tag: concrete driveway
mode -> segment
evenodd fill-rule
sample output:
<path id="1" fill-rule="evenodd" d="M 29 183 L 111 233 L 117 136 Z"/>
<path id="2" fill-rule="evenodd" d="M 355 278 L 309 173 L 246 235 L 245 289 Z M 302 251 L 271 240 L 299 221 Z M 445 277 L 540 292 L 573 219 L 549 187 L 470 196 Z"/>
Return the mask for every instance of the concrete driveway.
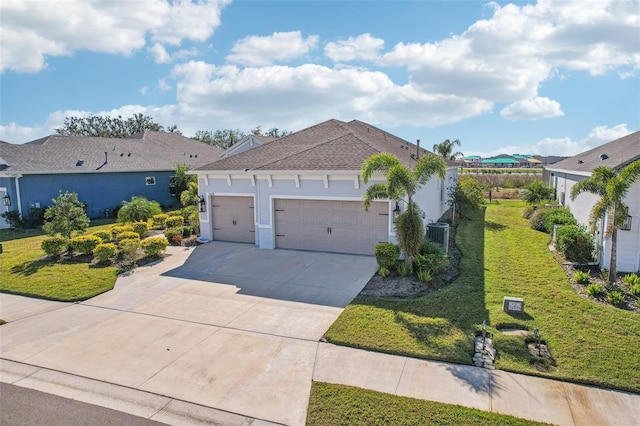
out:
<path id="1" fill-rule="evenodd" d="M 140 267 L 131 274 L 118 279 L 114 290 L 79 304 L 42 303 L 37 301 L 17 302 L 16 296 L 1 295 L 1 317 L 10 323 L 0 327 L 0 358 L 11 360 L 142 390 L 262 420 L 291 425 L 304 424 L 313 370 L 319 339 L 348 303 L 357 295 L 376 269 L 375 259 L 371 257 L 282 250 L 262 250 L 250 245 L 214 242 L 192 249 L 172 248 L 164 260 L 153 265 Z"/>

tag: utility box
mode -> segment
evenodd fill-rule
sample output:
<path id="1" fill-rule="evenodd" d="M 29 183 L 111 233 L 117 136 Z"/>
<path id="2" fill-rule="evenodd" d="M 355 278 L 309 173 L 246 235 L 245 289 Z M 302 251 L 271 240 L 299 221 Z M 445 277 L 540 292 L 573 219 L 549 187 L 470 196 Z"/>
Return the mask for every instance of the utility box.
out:
<path id="1" fill-rule="evenodd" d="M 503 311 L 507 313 L 524 313 L 524 299 L 516 297 L 504 296 L 503 301 Z"/>

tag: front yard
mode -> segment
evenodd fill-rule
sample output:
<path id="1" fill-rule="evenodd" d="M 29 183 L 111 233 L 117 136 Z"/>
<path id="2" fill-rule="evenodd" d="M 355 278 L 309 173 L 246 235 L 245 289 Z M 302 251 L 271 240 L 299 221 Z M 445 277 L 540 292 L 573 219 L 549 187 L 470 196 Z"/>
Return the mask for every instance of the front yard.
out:
<path id="1" fill-rule="evenodd" d="M 451 284 L 435 292 L 414 299 L 398 299 L 358 296 L 326 333 L 326 339 L 332 343 L 421 358 L 471 364 L 475 336 L 485 319 L 497 350 L 496 368 L 505 370 L 639 392 L 640 388 L 640 343 L 640 315 L 636 312 L 612 307 L 578 295 L 548 248 L 549 236 L 529 228 L 522 217 L 523 203 L 500 200 L 499 204 L 490 204 L 485 213 L 459 223 L 456 234 L 456 243 L 462 253 L 459 278 Z M 556 364 L 549 364 L 549 372 L 539 371 L 533 364 L 524 338 L 532 339 L 534 327 L 539 330 L 541 339 L 546 341 Z M 510 315 L 502 311 L 503 296 L 524 297 L 526 312 L 522 315 Z M 508 336 L 497 331 L 505 328 L 529 330 L 529 336 Z"/>

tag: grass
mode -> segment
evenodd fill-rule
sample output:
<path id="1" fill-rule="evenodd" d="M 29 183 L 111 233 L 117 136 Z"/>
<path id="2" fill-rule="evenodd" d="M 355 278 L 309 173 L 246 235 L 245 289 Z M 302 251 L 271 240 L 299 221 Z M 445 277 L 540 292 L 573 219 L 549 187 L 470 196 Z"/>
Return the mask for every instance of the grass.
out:
<path id="1" fill-rule="evenodd" d="M 521 215 L 525 204 L 512 201 L 496 201 L 486 209 L 486 214 L 459 222 L 455 240 L 462 253 L 460 277 L 449 286 L 420 298 L 406 300 L 357 297 L 325 334 L 328 341 L 335 343 L 384 352 L 471 365 L 474 335 L 486 319 L 498 353 L 495 367 L 505 370 L 639 392 L 640 388 L 640 371 L 637 367 L 640 356 L 640 317 L 636 313 L 615 308 L 581 297 L 575 293 L 562 269 L 547 248 L 550 236 L 530 229 Z M 531 364 L 524 337 L 506 336 L 498 332 L 497 328 L 539 329 L 541 338 L 546 340 L 557 365 L 545 373 L 535 369 Z M 526 314 L 512 315 L 502 312 L 503 296 L 524 297 Z"/>
<path id="2" fill-rule="evenodd" d="M 64 261 L 58 262 L 45 258 L 45 254 L 40 247 L 42 240 L 47 237 L 39 231 L 18 231 L 4 230 L 0 235 L 3 242 L 3 252 L 0 265 L 0 291 L 9 293 L 61 301 L 74 301 L 85 300 L 96 295 L 112 289 L 116 281 L 118 270 L 114 267 Z M 108 228 L 109 224 L 90 227 L 86 232 L 91 232 Z"/>
<path id="3" fill-rule="evenodd" d="M 347 425 L 351 426 L 390 425 L 498 425 L 538 425 L 542 424 L 521 419 L 511 416 L 487 412 L 465 407 L 403 397 L 348 386 L 314 382 L 311 389 L 307 420 L 307 426 L 332 426 Z"/>

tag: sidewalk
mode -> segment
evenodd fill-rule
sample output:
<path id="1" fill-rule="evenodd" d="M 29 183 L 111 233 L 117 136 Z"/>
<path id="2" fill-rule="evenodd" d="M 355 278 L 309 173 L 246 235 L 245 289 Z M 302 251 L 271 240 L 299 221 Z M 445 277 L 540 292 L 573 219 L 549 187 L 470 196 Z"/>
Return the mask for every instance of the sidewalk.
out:
<path id="1" fill-rule="evenodd" d="M 640 395 L 603 389 L 495 370 L 489 370 L 471 366 L 445 363 L 384 354 L 328 344 L 319 344 L 313 377 L 314 381 L 348 385 L 408 397 L 464 406 L 498 413 L 507 414 L 526 419 L 568 426 L 573 425 L 619 425 L 640 426 Z"/>

